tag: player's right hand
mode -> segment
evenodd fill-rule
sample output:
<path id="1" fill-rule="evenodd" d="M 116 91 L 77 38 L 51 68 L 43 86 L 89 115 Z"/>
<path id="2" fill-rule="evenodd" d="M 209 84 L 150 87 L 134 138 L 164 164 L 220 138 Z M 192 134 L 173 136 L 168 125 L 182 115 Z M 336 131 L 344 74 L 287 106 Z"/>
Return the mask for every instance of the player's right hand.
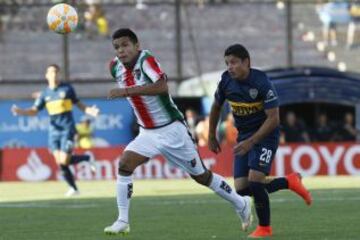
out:
<path id="1" fill-rule="evenodd" d="M 128 95 L 127 92 L 125 88 L 113 88 L 115 89 L 111 89 L 108 94 L 108 99 L 121 98 L 126 97 Z"/>
<path id="2" fill-rule="evenodd" d="M 220 152 L 221 152 L 221 148 L 219 143 L 217 139 L 215 138 L 217 137 L 212 137 L 214 138 L 209 137 L 208 144 L 208 148 L 213 152 L 217 154 Z"/>
<path id="3" fill-rule="evenodd" d="M 14 116 L 17 116 L 18 115 L 20 110 L 17 106 L 18 105 L 13 104 L 11 108 L 11 111 Z"/>

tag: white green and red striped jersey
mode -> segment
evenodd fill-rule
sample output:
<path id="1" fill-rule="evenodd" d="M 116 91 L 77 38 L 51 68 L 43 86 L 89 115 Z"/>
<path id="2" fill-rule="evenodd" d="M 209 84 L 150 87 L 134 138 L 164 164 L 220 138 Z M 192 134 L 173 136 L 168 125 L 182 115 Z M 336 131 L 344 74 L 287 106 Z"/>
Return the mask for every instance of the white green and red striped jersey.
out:
<path id="1" fill-rule="evenodd" d="M 137 96 L 127 97 L 127 99 L 131 105 L 137 118 L 137 121 L 139 125 L 145 128 L 157 128 L 168 124 L 176 120 L 183 120 L 184 118 L 181 112 L 180 112 L 169 94 L 163 94 L 165 95 L 145 96 Z M 120 88 L 135 86 L 139 86 L 154 83 L 163 77 L 164 73 L 154 56 L 147 50 L 142 50 L 138 59 L 133 69 L 126 68 L 116 56 L 110 63 L 110 72 L 117 82 Z"/>

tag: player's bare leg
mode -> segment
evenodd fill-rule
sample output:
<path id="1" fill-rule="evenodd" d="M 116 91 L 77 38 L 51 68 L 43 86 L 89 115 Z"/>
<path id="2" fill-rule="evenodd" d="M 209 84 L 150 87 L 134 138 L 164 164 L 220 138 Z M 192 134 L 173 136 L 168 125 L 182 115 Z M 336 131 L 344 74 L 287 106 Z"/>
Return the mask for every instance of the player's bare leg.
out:
<path id="1" fill-rule="evenodd" d="M 196 176 L 190 176 L 198 183 L 208 187 L 221 197 L 226 200 L 233 204 L 234 207 L 237 214 L 240 218 L 242 222 L 242 231 L 246 231 L 251 224 L 252 219 L 251 212 L 251 200 L 249 196 L 243 197 L 239 196 L 230 186 L 223 177 L 208 170 L 206 170 L 203 174 Z"/>
<path id="2" fill-rule="evenodd" d="M 105 234 L 110 235 L 126 235 L 130 232 L 129 217 L 129 212 L 130 202 L 133 190 L 132 174 L 136 167 L 148 161 L 148 158 L 146 157 L 131 151 L 125 151 L 122 156 L 119 163 L 119 172 L 117 180 L 117 200 L 118 210 L 119 214 L 117 219 L 112 225 L 105 228 L 104 230 Z"/>

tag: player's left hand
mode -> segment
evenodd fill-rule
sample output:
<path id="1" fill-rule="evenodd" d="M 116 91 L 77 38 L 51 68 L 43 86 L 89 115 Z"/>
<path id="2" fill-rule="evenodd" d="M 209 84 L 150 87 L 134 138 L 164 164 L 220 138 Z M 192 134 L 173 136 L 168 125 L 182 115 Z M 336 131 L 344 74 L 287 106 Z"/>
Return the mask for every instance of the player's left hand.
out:
<path id="1" fill-rule="evenodd" d="M 15 116 L 19 115 L 20 111 L 20 109 L 17 105 L 13 104 L 11 108 L 11 111 L 14 116 Z"/>
<path id="2" fill-rule="evenodd" d="M 244 155 L 248 152 L 249 152 L 252 147 L 253 147 L 253 143 L 250 140 L 246 139 L 246 140 L 240 142 L 234 146 L 234 154 L 237 155 Z"/>
<path id="3" fill-rule="evenodd" d="M 128 94 L 125 88 L 114 88 L 109 91 L 108 97 L 109 99 L 120 98 L 127 97 Z"/>
<path id="4" fill-rule="evenodd" d="M 98 106 L 94 105 L 90 107 L 87 107 L 85 113 L 93 117 L 97 117 L 100 111 L 99 108 L 96 107 Z"/>

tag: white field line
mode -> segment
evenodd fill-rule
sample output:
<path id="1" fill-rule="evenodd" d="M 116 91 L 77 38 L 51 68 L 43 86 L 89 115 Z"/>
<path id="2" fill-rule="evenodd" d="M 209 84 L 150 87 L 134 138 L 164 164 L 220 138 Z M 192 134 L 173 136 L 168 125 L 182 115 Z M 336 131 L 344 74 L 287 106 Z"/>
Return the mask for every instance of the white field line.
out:
<path id="1" fill-rule="evenodd" d="M 39 208 L 70 209 L 93 208 L 100 208 L 104 206 L 101 204 L 66 204 L 60 205 L 47 203 L 36 202 L 32 203 L 0 203 L 0 208 Z M 179 200 L 153 201 L 151 202 L 147 201 L 139 204 L 146 205 L 160 206 L 163 205 L 195 205 L 210 204 L 214 204 L 223 203 L 224 201 L 220 199 L 215 200 Z M 314 198 L 314 202 L 329 202 L 360 201 L 360 196 L 358 197 L 348 197 L 344 198 L 340 197 L 330 198 Z M 295 202 L 300 200 L 298 199 L 278 198 L 273 200 L 272 198 L 271 203 L 274 203 Z"/>

